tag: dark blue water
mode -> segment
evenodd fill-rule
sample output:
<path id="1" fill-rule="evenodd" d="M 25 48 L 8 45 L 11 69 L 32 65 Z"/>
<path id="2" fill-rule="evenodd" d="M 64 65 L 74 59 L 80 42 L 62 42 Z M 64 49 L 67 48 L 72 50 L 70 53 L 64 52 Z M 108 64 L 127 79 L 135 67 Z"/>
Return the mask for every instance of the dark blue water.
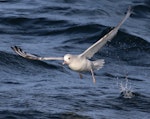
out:
<path id="1" fill-rule="evenodd" d="M 0 119 L 150 119 L 150 44 L 150 0 L 128 0 L 124 1 L 112 0 L 81 0 L 79 1 L 73 0 L 5 0 L 0 0 Z M 62 61 L 48 61 L 44 62 L 40 61 L 33 61 L 21 58 L 12 51 L 10 47 L 16 45 L 22 47 L 25 51 L 42 56 L 62 56 L 67 53 L 75 54 L 79 54 L 95 42 L 105 34 L 109 32 L 124 16 L 128 6 L 132 6 L 134 9 L 133 13 L 121 28 L 117 36 L 95 55 L 93 59 L 105 58 L 105 66 L 100 70 L 95 72 L 97 81 L 95 85 L 92 82 L 91 73 L 84 73 L 84 79 L 80 79 L 77 73 L 62 65 Z M 131 98 L 125 98 L 119 94 L 121 90 L 119 85 L 123 84 L 124 87 L 128 77 L 128 89 L 133 92 L 134 96 Z"/>

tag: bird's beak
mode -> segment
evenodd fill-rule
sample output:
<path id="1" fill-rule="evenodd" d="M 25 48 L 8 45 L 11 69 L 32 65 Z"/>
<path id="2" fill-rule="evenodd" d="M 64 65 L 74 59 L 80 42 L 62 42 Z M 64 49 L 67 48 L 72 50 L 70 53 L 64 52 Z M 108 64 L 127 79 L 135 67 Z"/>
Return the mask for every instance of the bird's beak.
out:
<path id="1" fill-rule="evenodd" d="M 64 65 L 68 63 L 66 62 L 65 60 L 62 64 Z"/>

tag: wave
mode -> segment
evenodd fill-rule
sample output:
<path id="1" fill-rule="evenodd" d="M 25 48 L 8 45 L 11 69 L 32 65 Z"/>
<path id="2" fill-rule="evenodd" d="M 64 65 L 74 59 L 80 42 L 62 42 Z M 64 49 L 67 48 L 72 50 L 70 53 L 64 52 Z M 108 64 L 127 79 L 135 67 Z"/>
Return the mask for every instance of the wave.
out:
<path id="1" fill-rule="evenodd" d="M 22 118 L 25 119 L 30 119 L 30 118 L 34 119 L 38 119 L 40 118 L 45 119 L 49 118 L 50 119 L 50 118 L 55 119 L 91 119 L 90 117 L 77 114 L 78 113 L 71 112 L 53 113 L 55 114 L 51 113 L 53 114 L 49 113 L 45 113 L 37 111 L 32 110 L 22 111 L 18 111 L 20 112 L 5 110 L 7 111 L 0 111 L 0 114 L 1 118 L 6 119 L 13 119 L 11 118 L 18 119 Z"/>
<path id="2" fill-rule="evenodd" d="M 150 12 L 150 8 L 149 3 L 148 4 L 142 5 L 135 5 L 134 8 L 135 9 L 134 12 L 134 17 L 137 18 L 150 18 L 149 16 Z"/>
<path id="3" fill-rule="evenodd" d="M 150 102 L 148 98 L 150 97 L 144 96 L 144 94 L 141 94 L 137 92 L 133 92 L 134 96 L 134 97 L 129 99 L 127 98 L 122 97 L 122 96 L 121 94 L 119 98 L 117 98 L 117 102 L 118 100 L 120 104 L 121 102 L 122 108 L 123 106 L 125 111 L 126 109 L 127 108 L 131 108 L 131 111 L 133 107 L 135 111 L 136 110 L 139 110 L 145 112 L 150 112 Z"/>
<path id="4" fill-rule="evenodd" d="M 48 70 L 46 69 L 51 70 L 49 69 L 53 70 L 53 69 L 57 70 L 62 71 L 62 66 L 61 68 L 58 64 L 57 67 L 55 64 L 43 62 L 44 61 L 36 61 L 25 59 L 19 56 L 4 52 L 0 51 L 0 63 L 1 67 L 0 69 L 3 73 L 3 71 L 12 72 L 12 68 L 14 73 L 16 71 L 25 72 L 23 73 L 27 72 L 28 75 L 28 73 L 31 74 L 38 73 L 44 71 Z"/>
<path id="5" fill-rule="evenodd" d="M 35 18 L 19 17 L 2 17 L 1 16 L 0 21 L 3 25 L 3 27 L 0 27 L 0 34 L 14 34 L 27 35 L 31 35 L 36 36 L 34 35 L 40 36 L 44 36 L 48 35 L 53 34 L 53 35 L 57 33 L 57 34 L 65 32 L 63 30 L 69 25 L 71 25 L 66 22 L 68 21 L 62 20 L 55 20 L 44 18 Z M 61 25 L 61 28 L 58 29 L 58 25 L 60 27 Z"/>

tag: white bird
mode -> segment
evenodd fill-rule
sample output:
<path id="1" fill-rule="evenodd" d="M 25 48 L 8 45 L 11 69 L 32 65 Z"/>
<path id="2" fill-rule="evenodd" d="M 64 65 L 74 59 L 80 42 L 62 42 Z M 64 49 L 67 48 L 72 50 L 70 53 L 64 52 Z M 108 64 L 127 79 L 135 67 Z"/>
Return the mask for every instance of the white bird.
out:
<path id="1" fill-rule="evenodd" d="M 104 64 L 104 59 L 100 59 L 95 61 L 88 60 L 92 58 L 94 54 L 100 50 L 107 42 L 114 38 L 114 37 L 117 33 L 122 24 L 123 24 L 130 15 L 131 13 L 131 8 L 129 8 L 125 16 L 118 25 L 114 28 L 108 33 L 105 35 L 95 43 L 87 49 L 82 53 L 78 55 L 67 54 L 62 57 L 39 57 L 35 55 L 28 53 L 24 52 L 21 48 L 17 47 L 18 46 L 11 47 L 17 54 L 25 58 L 33 60 L 61 60 L 65 61 L 62 63 L 65 64 L 69 66 L 69 68 L 75 71 L 79 72 L 80 76 L 81 79 L 82 75 L 80 74 L 80 72 L 87 71 L 91 72 L 93 81 L 94 83 L 96 82 L 94 74 L 94 70 L 98 70 L 102 68 Z"/>

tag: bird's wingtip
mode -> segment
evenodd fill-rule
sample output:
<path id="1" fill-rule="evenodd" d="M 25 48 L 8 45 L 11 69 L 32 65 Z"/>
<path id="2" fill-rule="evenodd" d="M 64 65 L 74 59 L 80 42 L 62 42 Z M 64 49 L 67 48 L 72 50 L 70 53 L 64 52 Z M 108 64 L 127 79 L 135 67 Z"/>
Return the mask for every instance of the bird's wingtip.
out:
<path id="1" fill-rule="evenodd" d="M 129 6 L 127 12 L 131 14 L 132 14 L 134 8 L 132 7 L 134 6 Z"/>

